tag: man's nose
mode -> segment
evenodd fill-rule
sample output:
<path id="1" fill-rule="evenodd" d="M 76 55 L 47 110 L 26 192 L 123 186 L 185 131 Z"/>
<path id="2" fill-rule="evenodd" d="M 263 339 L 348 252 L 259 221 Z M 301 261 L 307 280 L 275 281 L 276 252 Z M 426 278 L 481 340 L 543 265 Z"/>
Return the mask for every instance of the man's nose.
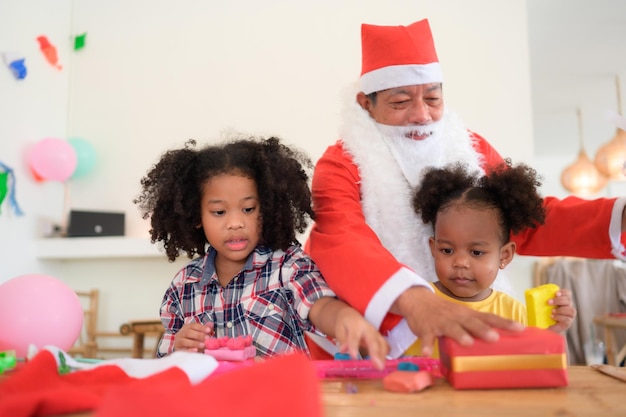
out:
<path id="1" fill-rule="evenodd" d="M 409 110 L 408 118 L 409 117 L 408 122 L 412 124 L 424 125 L 427 124 L 432 123 L 433 119 L 430 113 L 430 108 L 424 100 L 416 100 L 412 105 Z"/>

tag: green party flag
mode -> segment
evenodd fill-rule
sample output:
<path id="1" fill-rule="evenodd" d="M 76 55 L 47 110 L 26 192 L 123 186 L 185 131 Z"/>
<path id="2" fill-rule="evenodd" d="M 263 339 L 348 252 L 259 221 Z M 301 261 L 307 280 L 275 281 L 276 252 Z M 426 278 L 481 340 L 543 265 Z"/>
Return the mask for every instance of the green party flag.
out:
<path id="1" fill-rule="evenodd" d="M 1 212 L 1 206 L 8 192 L 8 179 L 9 173 L 7 172 L 0 172 L 0 214 Z"/>
<path id="2" fill-rule="evenodd" d="M 76 51 L 84 48 L 85 46 L 86 37 L 87 33 L 83 33 L 75 36 L 74 41 L 74 50 Z"/>
<path id="3" fill-rule="evenodd" d="M 8 166 L 0 162 L 0 207 L 7 194 L 8 196 L 8 200 L 10 205 L 13 209 L 16 215 L 20 216 L 24 214 L 23 213 L 18 204 L 15 197 L 16 179 L 12 169 Z"/>

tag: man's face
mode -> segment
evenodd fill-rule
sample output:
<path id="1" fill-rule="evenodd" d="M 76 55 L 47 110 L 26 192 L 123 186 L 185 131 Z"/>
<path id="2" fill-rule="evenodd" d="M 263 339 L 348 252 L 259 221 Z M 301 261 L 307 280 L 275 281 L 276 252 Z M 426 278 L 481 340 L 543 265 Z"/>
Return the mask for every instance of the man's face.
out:
<path id="1" fill-rule="evenodd" d="M 357 94 L 357 100 L 363 109 L 368 111 L 371 117 L 378 123 L 387 125 L 398 126 L 426 125 L 440 120 L 443 113 L 443 100 L 441 83 L 425 84 L 393 88 L 377 92 L 376 102 L 371 101 L 364 93 Z"/>

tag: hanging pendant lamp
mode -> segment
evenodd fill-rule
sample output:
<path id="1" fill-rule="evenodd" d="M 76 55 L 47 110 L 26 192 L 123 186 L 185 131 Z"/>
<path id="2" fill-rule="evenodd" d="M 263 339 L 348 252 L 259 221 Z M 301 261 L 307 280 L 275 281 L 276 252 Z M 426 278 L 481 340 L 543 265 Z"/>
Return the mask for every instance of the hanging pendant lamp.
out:
<path id="1" fill-rule="evenodd" d="M 616 133 L 612 140 L 600 147 L 595 157 L 595 164 L 599 171 L 601 172 L 611 180 L 626 180 L 624 172 L 626 160 L 626 131 L 619 127 L 617 127 Z M 619 75 L 616 78 L 618 112 L 617 119 L 622 118 L 621 95 Z"/>
<path id="2" fill-rule="evenodd" d="M 561 184 L 568 192 L 582 196 L 591 195 L 596 193 L 602 189 L 607 183 L 607 178 L 598 170 L 585 151 L 584 146 L 582 123 L 582 116 L 580 107 L 577 112 L 578 118 L 579 135 L 580 141 L 580 148 L 577 160 L 572 164 L 566 167 L 561 174 Z"/>

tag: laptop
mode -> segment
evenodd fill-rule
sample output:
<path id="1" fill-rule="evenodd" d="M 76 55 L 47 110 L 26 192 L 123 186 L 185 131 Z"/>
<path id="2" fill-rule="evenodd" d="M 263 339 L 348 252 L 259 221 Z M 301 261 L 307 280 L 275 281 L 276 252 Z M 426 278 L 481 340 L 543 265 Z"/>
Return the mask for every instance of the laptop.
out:
<path id="1" fill-rule="evenodd" d="M 71 210 L 69 214 L 67 237 L 86 237 L 109 236 L 124 236 L 125 232 L 125 213 L 121 212 L 102 212 L 75 210 Z"/>

